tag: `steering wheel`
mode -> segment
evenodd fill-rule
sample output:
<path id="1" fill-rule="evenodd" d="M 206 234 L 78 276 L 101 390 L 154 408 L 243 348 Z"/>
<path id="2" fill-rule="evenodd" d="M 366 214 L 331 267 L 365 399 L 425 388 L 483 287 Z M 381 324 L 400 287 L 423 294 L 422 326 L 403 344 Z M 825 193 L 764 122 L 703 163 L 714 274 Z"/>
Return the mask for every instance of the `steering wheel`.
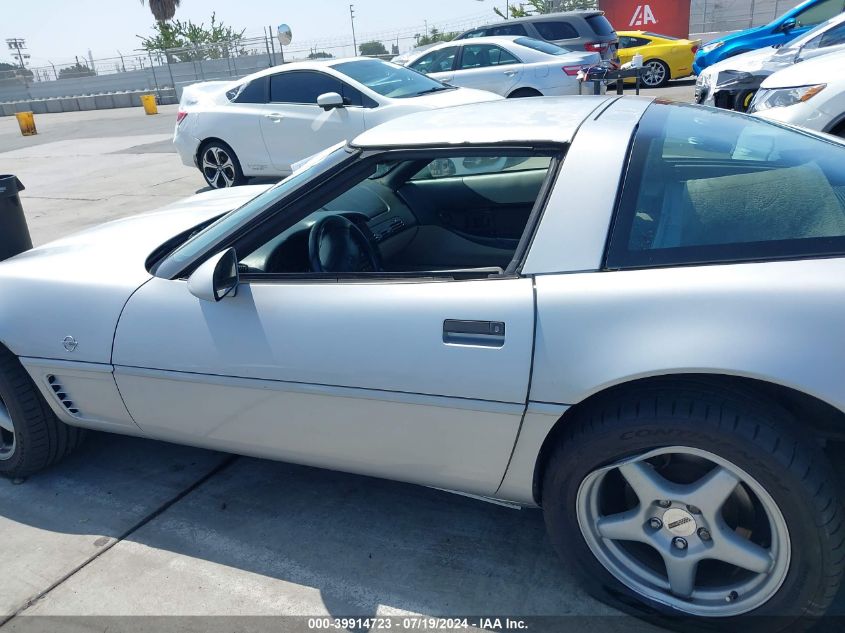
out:
<path id="1" fill-rule="evenodd" d="M 341 215 L 330 215 L 320 219 L 311 228 L 308 241 L 309 260 L 312 272 L 374 272 L 380 269 L 378 255 L 372 243 L 358 226 L 346 217 Z"/>

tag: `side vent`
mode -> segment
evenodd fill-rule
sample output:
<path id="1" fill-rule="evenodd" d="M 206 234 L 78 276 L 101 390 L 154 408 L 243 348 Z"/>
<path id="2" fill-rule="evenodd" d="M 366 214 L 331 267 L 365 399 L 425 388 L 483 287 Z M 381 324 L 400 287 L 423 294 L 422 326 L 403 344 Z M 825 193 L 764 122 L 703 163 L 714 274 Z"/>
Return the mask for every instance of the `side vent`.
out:
<path id="1" fill-rule="evenodd" d="M 80 412 L 76 407 L 55 375 L 48 375 L 47 378 L 48 383 L 58 399 L 71 415 L 78 416 Z"/>

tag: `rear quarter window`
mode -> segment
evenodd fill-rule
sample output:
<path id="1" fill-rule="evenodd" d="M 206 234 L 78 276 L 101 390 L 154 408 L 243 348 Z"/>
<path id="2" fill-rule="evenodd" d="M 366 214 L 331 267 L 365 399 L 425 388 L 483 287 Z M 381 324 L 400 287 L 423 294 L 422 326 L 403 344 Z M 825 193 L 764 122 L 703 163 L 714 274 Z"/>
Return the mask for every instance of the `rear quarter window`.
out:
<path id="1" fill-rule="evenodd" d="M 655 105 L 646 112 L 635 138 L 606 259 L 606 268 L 615 269 L 845 255 L 845 145 L 749 117 L 690 106 Z"/>
<path id="2" fill-rule="evenodd" d="M 612 36 L 615 32 L 614 28 L 604 15 L 595 15 L 586 18 L 587 23 L 589 24 L 595 34 L 599 36 Z"/>

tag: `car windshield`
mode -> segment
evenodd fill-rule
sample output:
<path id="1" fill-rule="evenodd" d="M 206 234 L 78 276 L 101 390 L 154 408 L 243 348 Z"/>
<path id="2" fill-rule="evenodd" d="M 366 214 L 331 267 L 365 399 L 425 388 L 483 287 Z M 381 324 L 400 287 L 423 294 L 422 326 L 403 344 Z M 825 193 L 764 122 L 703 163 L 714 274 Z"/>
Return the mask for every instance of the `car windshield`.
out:
<path id="1" fill-rule="evenodd" d="M 177 274 L 189 263 L 223 237 L 239 226 L 249 221 L 273 205 L 316 176 L 339 165 L 354 155 L 344 144 L 328 154 L 320 160 L 306 162 L 302 168 L 236 209 L 222 216 L 216 221 L 194 235 L 170 254 L 155 272 L 158 277 L 169 278 Z"/>
<path id="2" fill-rule="evenodd" d="M 790 54 L 794 54 L 813 40 L 822 33 L 830 29 L 842 20 L 838 17 L 824 22 L 823 22 L 796 39 L 786 43 L 779 47 L 776 53 L 777 55 Z"/>
<path id="3" fill-rule="evenodd" d="M 528 48 L 548 54 L 558 56 L 571 52 L 569 49 L 547 42 L 542 41 L 532 38 L 525 37 L 515 38 L 514 42 L 519 45 Z"/>
<path id="4" fill-rule="evenodd" d="M 339 63 L 331 66 L 336 70 L 383 96 L 390 98 L 408 98 L 454 88 L 410 69 L 376 59 L 358 60 Z"/>

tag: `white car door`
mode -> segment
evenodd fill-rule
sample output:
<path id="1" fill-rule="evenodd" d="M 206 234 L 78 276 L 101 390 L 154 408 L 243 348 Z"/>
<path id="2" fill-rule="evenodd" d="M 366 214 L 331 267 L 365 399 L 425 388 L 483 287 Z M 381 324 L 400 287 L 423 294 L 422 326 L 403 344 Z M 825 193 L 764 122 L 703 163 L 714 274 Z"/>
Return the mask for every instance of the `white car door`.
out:
<path id="1" fill-rule="evenodd" d="M 533 346 L 534 318 L 533 280 L 504 272 L 549 171 L 549 161 L 514 158 L 504 161 L 476 156 L 451 159 L 458 165 L 473 164 L 473 175 L 456 176 L 434 159 L 423 181 L 409 183 L 401 198 L 372 179 L 379 169 L 360 174 L 358 182 L 329 203 L 321 199 L 303 219 L 266 221 L 239 239 L 250 252 L 241 256 L 242 278 L 236 294 L 214 303 L 192 296 L 185 279 L 152 278 L 126 304 L 116 332 L 113 359 L 117 384 L 134 421 L 153 437 L 219 449 L 489 495 L 499 487 L 526 407 Z M 380 249 L 382 259 L 402 254 L 400 262 L 376 276 L 313 273 L 307 246 L 316 221 L 350 213 L 370 218 L 368 231 L 389 246 Z M 405 225 L 414 221 L 410 208 L 433 224 Z M 479 242 L 461 236 L 477 230 Z M 438 215 L 433 209 L 449 207 L 453 212 Z M 488 233 L 494 216 L 498 230 Z"/>
<path id="2" fill-rule="evenodd" d="M 455 85 L 494 92 L 503 96 L 507 96 L 520 79 L 523 71 L 523 63 L 512 54 L 496 44 L 464 44 L 452 81 Z"/>
<path id="3" fill-rule="evenodd" d="M 269 103 L 265 106 L 260 126 L 265 145 L 275 168 L 283 173 L 290 173 L 293 164 L 342 141 L 354 138 L 365 129 L 365 109 L 362 105 L 361 93 L 335 77 L 318 71 L 298 70 L 279 73 L 270 77 L 270 92 Z M 327 111 L 317 105 L 317 97 L 328 92 L 337 92 L 346 99 L 347 105 Z"/>

